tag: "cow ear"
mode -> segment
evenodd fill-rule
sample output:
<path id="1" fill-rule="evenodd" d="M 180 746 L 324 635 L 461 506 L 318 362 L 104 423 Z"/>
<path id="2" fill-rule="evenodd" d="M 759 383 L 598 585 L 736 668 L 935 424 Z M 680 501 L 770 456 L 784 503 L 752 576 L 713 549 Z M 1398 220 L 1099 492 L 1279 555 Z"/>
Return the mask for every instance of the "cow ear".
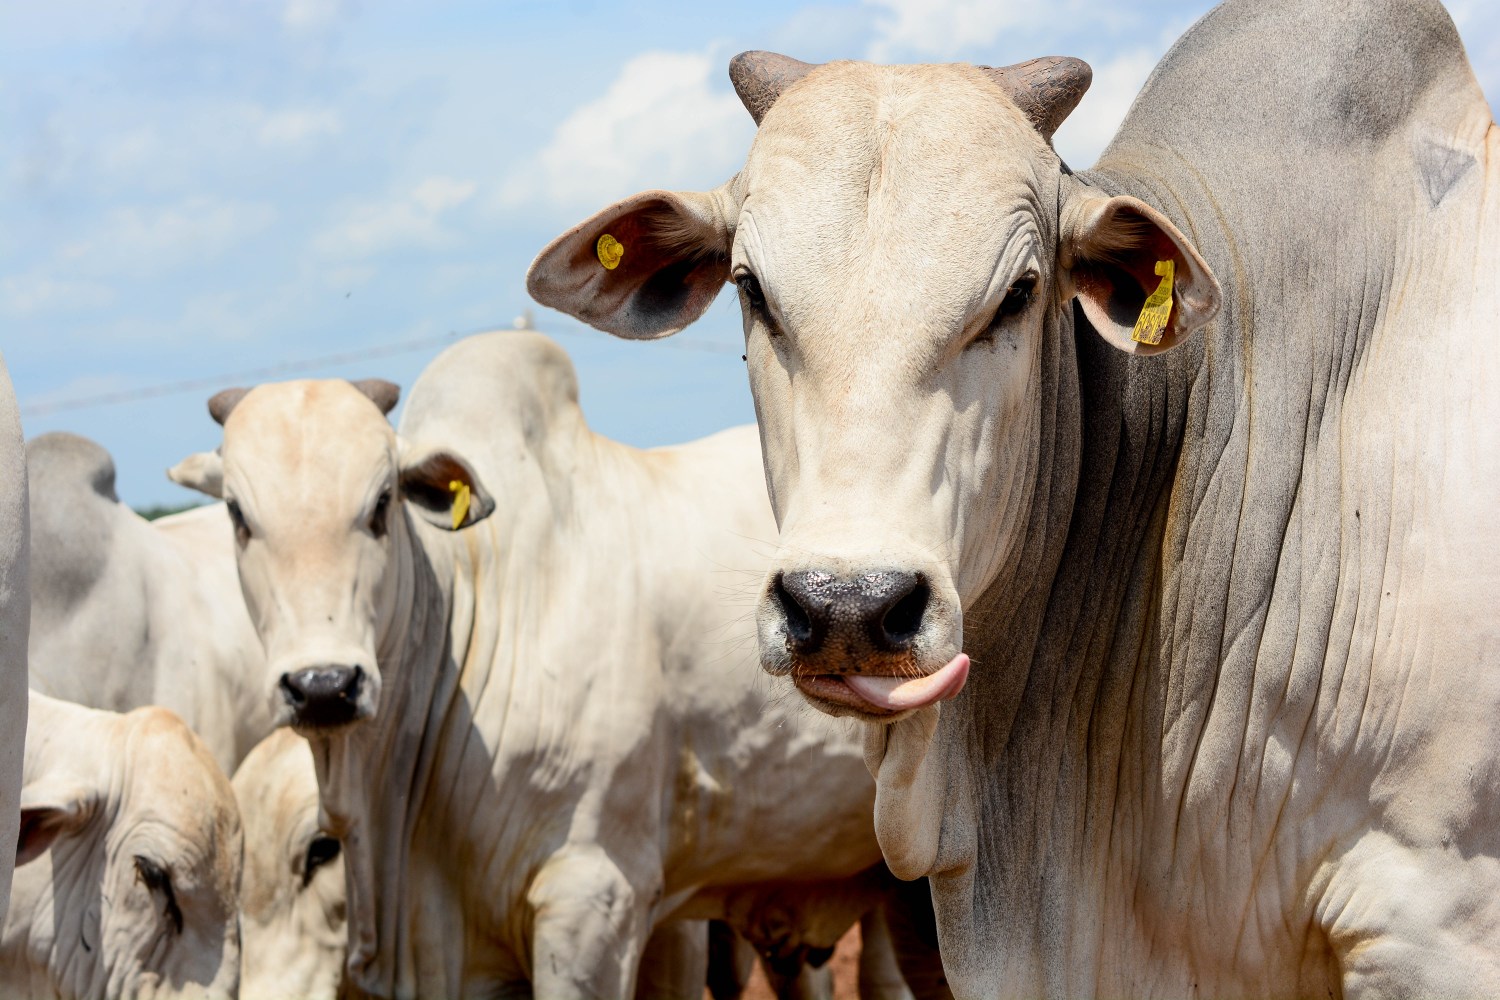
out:
<path id="1" fill-rule="evenodd" d="M 644 192 L 616 204 L 554 239 L 538 256 L 527 273 L 527 289 L 534 299 L 602 330 L 629 339 L 654 339 L 675 333 L 703 314 L 729 279 L 732 232 L 728 223 L 726 186 L 710 193 Z"/>
<path id="2" fill-rule="evenodd" d="M 77 786 L 42 781 L 24 788 L 21 797 L 20 824 L 15 865 L 19 867 L 33 860 L 50 849 L 59 837 L 78 833 L 86 824 L 94 812 L 94 797 L 89 791 Z"/>
<path id="3" fill-rule="evenodd" d="M 465 459 L 446 449 L 402 445 L 400 484 L 403 497 L 414 513 L 436 526 L 449 530 L 465 528 L 487 517 L 494 509 L 494 501 L 484 488 L 477 474 Z"/>
<path id="4" fill-rule="evenodd" d="M 167 476 L 173 482 L 215 498 L 223 498 L 223 464 L 219 450 L 192 454 L 167 471 Z"/>
<path id="5" fill-rule="evenodd" d="M 1067 201 L 1061 217 L 1060 265 L 1089 322 L 1106 341 L 1131 354 L 1150 355 L 1172 349 L 1213 319 L 1221 305 L 1221 289 L 1215 277 L 1189 240 L 1162 214 L 1139 199 L 1079 193 Z M 1152 344 L 1133 337 L 1149 296 L 1163 286 L 1167 260 L 1171 262 L 1171 307 L 1159 342 Z"/>

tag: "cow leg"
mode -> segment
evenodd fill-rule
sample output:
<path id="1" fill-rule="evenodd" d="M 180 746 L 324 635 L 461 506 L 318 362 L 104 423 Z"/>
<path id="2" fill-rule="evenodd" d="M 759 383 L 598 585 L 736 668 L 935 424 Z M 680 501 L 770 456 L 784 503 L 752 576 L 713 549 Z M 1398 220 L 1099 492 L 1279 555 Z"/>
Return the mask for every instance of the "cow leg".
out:
<path id="1" fill-rule="evenodd" d="M 777 1000 L 834 1000 L 834 987 L 831 964 L 825 964 L 819 968 L 814 968 L 810 963 L 801 962 L 790 968 L 781 963 L 763 962 L 762 966 L 768 983 Z"/>
<path id="2" fill-rule="evenodd" d="M 708 971 L 708 926 L 705 920 L 674 920 L 658 926 L 647 941 L 641 962 L 635 990 L 636 1000 L 701 1000 Z"/>
<path id="3" fill-rule="evenodd" d="M 922 878 L 911 882 L 897 882 L 884 903 L 886 929 L 902 976 L 913 995 L 920 1000 L 952 1000 L 938 947 L 936 924 L 928 879 Z"/>
<path id="4" fill-rule="evenodd" d="M 712 1000 L 737 1000 L 746 990 L 752 977 L 757 959 L 754 949 L 733 927 L 721 920 L 709 921 L 709 959 L 707 983 Z"/>
<path id="5" fill-rule="evenodd" d="M 1383 834 L 1369 834 L 1345 856 L 1324 893 L 1319 910 L 1342 979 L 1343 995 L 1350 999 L 1493 996 L 1500 981 L 1500 861 L 1480 853 L 1461 852 L 1455 848 L 1407 848 Z"/>
<path id="6" fill-rule="evenodd" d="M 902 976 L 895 948 L 885 916 L 883 907 L 877 907 L 864 915 L 860 921 L 860 934 L 861 948 L 858 967 L 859 980 L 858 984 L 860 1000 L 913 1000 L 913 995 Z"/>
<path id="7" fill-rule="evenodd" d="M 625 1000 L 632 995 L 640 961 L 650 930 L 650 904 L 660 880 L 628 878 L 600 848 L 575 850 L 547 861 L 527 892 L 533 916 L 531 952 L 533 993 L 539 998 L 562 997 L 601 1000 Z"/>

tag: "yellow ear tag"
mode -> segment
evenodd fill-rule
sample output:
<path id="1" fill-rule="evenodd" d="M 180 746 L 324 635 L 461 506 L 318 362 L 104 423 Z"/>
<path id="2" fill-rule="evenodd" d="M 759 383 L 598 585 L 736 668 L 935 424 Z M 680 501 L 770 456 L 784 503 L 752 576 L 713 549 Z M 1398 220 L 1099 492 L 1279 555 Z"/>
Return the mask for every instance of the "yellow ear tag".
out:
<path id="1" fill-rule="evenodd" d="M 455 496 L 452 511 L 453 520 L 452 524 L 453 530 L 458 530 L 465 520 L 470 506 L 471 494 L 468 484 L 458 480 L 449 482 L 449 489 Z"/>
<path id="2" fill-rule="evenodd" d="M 624 246 L 611 234 L 605 233 L 598 240 L 596 244 L 596 253 L 600 262 L 605 269 L 612 270 L 618 267 L 625 252 Z"/>
<path id="3" fill-rule="evenodd" d="M 1132 339 L 1137 342 L 1153 346 L 1161 342 L 1172 309 L 1175 263 L 1169 259 L 1156 262 L 1155 273 L 1163 278 L 1155 291 L 1148 296 L 1133 330 Z"/>

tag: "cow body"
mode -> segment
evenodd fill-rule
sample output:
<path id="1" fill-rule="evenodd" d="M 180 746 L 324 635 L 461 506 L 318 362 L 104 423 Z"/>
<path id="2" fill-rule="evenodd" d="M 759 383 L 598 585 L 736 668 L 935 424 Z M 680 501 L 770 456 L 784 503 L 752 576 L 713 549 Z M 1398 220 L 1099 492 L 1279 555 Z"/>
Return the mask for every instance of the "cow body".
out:
<path id="1" fill-rule="evenodd" d="M 773 531 L 752 429 L 735 430 L 683 447 L 640 452 L 593 435 L 582 420 L 571 363 L 550 340 L 525 333 L 472 337 L 439 356 L 414 387 L 398 438 L 348 383 L 291 383 L 252 390 L 225 419 L 222 486 L 242 524 L 241 575 L 272 664 L 289 694 L 290 716 L 312 743 L 327 831 L 344 842 L 352 983 L 379 996 L 479 996 L 528 984 L 537 996 L 628 996 L 648 937 L 659 924 L 726 915 L 734 888 L 852 877 L 879 860 L 869 818 L 873 789 L 862 766 L 858 734 L 772 692 L 747 670 L 749 610 L 763 566 L 756 555 Z M 286 523 L 308 533 L 293 551 L 275 526 Z M 354 576 L 319 598 L 316 578 Z M 289 445 L 282 426 L 321 431 Z M 382 477 L 395 475 L 404 499 L 394 503 Z M 796 940 L 755 941 L 795 951 Z M 310 512 L 330 512 L 326 529 Z"/>
<path id="2" fill-rule="evenodd" d="M 866 718 L 882 848 L 898 874 L 931 874 L 945 965 L 958 996 L 1477 996 L 1500 982 L 1500 614 L 1500 551 L 1486 544 L 1500 491 L 1500 361 L 1487 344 L 1500 314 L 1500 139 L 1451 21 L 1437 3 L 1235 2 L 1209 13 L 1163 60 L 1095 169 L 1074 175 L 1044 143 L 1088 76 L 1058 59 L 1003 69 L 751 63 L 740 89 L 762 127 L 742 174 L 712 195 L 639 195 L 561 237 L 533 266 L 538 297 L 626 336 L 660 336 L 692 318 L 712 280 L 741 282 L 751 374 L 783 544 L 760 607 L 762 660 L 824 709 Z M 909 623 L 846 656 L 819 644 L 816 597 L 851 614 L 884 598 L 859 580 L 897 581 L 924 599 Z M 606 227 L 629 238 L 644 271 L 603 276 L 576 249 Z M 1174 310 L 1159 345 L 1131 333 L 1164 262 L 1175 264 Z M 885 663 L 896 652 L 917 668 L 909 685 Z M 651 227 L 669 218 L 678 250 Z"/>
<path id="3" fill-rule="evenodd" d="M 21 809 L 21 829 L 11 908 L 0 934 L 0 992 L 7 996 L 75 998 L 229 998 L 237 995 L 239 971 L 238 903 L 242 841 L 238 815 L 229 783 L 196 736 L 173 713 L 154 707 L 122 715 L 92 710 L 32 693 Z"/>
<path id="4" fill-rule="evenodd" d="M 157 704 L 174 710 L 204 739 L 227 774 L 271 727 L 269 700 L 260 683 L 263 659 L 259 641 L 245 611 L 234 567 L 232 532 L 222 505 L 211 505 L 149 523 L 120 502 L 114 492 L 114 463 L 106 451 L 92 441 L 67 433 L 49 433 L 27 445 L 36 570 L 33 576 L 30 647 L 32 684 L 39 692 L 111 712 Z"/>
<path id="5" fill-rule="evenodd" d="M 17 835 L 25 738 L 27 726 L 28 639 L 30 606 L 29 565 L 29 519 L 26 484 L 26 456 L 13 390 L 4 362 L 0 358 L 0 843 L 13 843 Z M 7 851 L 0 851 L 0 921 L 6 916 L 14 857 Z"/>

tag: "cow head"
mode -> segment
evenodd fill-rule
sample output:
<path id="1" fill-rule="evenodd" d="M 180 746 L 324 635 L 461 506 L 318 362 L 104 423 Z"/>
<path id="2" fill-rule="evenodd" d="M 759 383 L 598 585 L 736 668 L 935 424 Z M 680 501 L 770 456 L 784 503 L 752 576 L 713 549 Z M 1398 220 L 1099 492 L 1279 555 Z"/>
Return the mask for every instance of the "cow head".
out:
<path id="1" fill-rule="evenodd" d="M 1193 246 L 1157 209 L 1135 198 L 1109 195 L 1069 172 L 1051 147 L 1051 134 L 1081 98 L 1092 73 L 1078 60 L 1051 58 L 999 69 L 962 65 L 887 67 L 849 62 L 812 66 L 762 52 L 736 57 L 730 77 L 760 128 L 741 172 L 709 193 L 646 192 L 618 203 L 557 238 L 534 261 L 527 283 L 534 298 L 625 338 L 670 335 L 700 316 L 726 281 L 739 287 L 749 372 L 781 547 L 757 608 L 763 666 L 790 679 L 817 708 L 878 723 L 866 735 L 867 756 L 878 777 L 877 829 L 891 866 L 907 878 L 931 870 L 948 779 L 928 752 L 943 700 L 956 694 L 967 678 L 963 611 L 992 585 L 1027 587 L 1026 562 L 1054 475 L 1065 485 L 1073 471 L 1045 467 L 1059 353 L 1070 349 L 1075 304 L 1101 338 L 1119 350 L 1144 355 L 1170 350 L 1211 319 L 1220 305 L 1218 284 Z M 1171 264 L 1171 312 L 1155 344 L 1134 339 L 1134 326 Z"/>
<path id="2" fill-rule="evenodd" d="M 891 67 L 839 62 L 816 67 L 762 52 L 736 57 L 730 76 L 760 127 L 744 169 L 710 194 L 647 192 L 614 205 L 555 240 L 533 263 L 528 287 L 536 299 L 624 337 L 649 338 L 669 335 L 698 317 L 727 280 L 740 289 L 750 379 L 763 440 L 769 490 L 781 531 L 781 553 L 758 606 L 762 661 L 772 673 L 788 675 L 815 706 L 887 723 L 955 694 L 964 682 L 963 611 L 1015 558 L 1032 518 L 1044 397 L 1040 358 L 1078 303 L 1098 334 L 1121 350 L 1145 355 L 1170 349 L 1214 316 L 1218 286 L 1190 242 L 1157 210 L 1134 198 L 1109 196 L 1072 176 L 1050 146 L 1050 136 L 1088 87 L 1089 67 L 1074 59 L 1047 59 L 1001 69 L 959 65 Z M 1162 261 L 1174 267 L 1173 307 L 1159 343 L 1131 338 Z"/>
<path id="3" fill-rule="evenodd" d="M 221 392 L 210 400 L 210 413 L 225 429 L 219 451 L 192 456 L 168 472 L 176 482 L 225 499 L 236 536 L 239 574 L 250 615 L 265 646 L 270 675 L 268 687 L 278 718 L 308 735 L 326 735 L 376 714 L 382 681 L 376 655 L 385 631 L 405 624 L 393 620 L 414 516 L 451 531 L 473 524 L 490 513 L 494 504 L 468 463 L 450 450 L 401 441 L 384 416 L 395 404 L 399 389 L 388 382 L 293 381 Z"/>
<path id="4" fill-rule="evenodd" d="M 246 832 L 245 867 L 241 924 L 243 964 L 241 991 L 242 1000 L 278 1000 L 292 996 L 309 1000 L 333 1000 L 339 993 L 347 948 L 345 875 L 340 842 L 323 831 L 319 821 L 319 794 L 312 753 L 307 741 L 283 728 L 259 743 L 243 761 L 232 780 Z"/>
<path id="5" fill-rule="evenodd" d="M 10 978 L 19 969 L 10 955 L 0 967 L 0 992 L 12 995 L 228 998 L 237 995 L 239 975 L 239 893 L 243 844 L 238 812 L 228 781 L 202 743 L 176 715 L 157 707 L 122 715 L 90 711 L 32 694 L 13 900 L 5 934 L 7 948 L 24 935 L 33 984 L 24 991 Z"/>

